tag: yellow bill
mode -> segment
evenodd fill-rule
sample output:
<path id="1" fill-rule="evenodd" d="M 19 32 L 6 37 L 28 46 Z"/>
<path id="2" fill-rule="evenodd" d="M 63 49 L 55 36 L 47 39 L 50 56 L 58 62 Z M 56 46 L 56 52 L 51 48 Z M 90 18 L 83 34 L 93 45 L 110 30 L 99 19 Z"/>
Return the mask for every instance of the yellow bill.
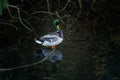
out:
<path id="1" fill-rule="evenodd" d="M 58 31 L 60 28 L 58 24 L 57 27 Z"/>

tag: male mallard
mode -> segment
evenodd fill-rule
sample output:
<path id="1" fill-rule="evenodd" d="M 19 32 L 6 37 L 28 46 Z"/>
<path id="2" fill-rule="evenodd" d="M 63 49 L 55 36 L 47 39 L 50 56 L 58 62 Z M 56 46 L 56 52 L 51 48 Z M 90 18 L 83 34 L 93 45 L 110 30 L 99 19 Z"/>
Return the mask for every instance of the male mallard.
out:
<path id="1" fill-rule="evenodd" d="M 52 32 L 43 36 L 39 38 L 35 39 L 35 42 L 44 46 L 48 46 L 52 48 L 52 49 L 55 48 L 56 45 L 60 44 L 63 40 L 63 34 L 62 30 L 60 30 L 59 26 L 60 22 L 59 19 L 57 19 L 53 21 L 53 28 L 57 31 L 53 32 Z"/>

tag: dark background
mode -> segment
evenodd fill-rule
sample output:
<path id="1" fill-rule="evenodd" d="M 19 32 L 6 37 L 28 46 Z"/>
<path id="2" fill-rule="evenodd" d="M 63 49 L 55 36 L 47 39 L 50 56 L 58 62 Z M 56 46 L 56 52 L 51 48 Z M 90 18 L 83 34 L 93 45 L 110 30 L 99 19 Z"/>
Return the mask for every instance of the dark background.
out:
<path id="1" fill-rule="evenodd" d="M 23 26 L 19 20 L 17 11 L 15 8 L 9 7 L 9 10 L 12 15 L 11 17 L 7 9 L 4 9 L 2 14 L 0 17 L 0 68 L 9 68 L 16 67 L 22 65 L 31 64 L 39 60 L 34 55 L 37 49 L 43 48 L 42 47 L 34 43 L 34 39 L 39 36 L 41 36 L 49 32 L 53 31 L 51 25 L 52 27 L 52 21 L 58 17 L 61 21 L 61 27 L 64 33 L 64 40 L 62 44 L 58 45 L 57 49 L 61 50 L 63 54 L 63 62 L 59 63 L 59 67 L 57 72 L 52 72 L 50 66 L 51 68 L 52 63 L 47 61 L 37 65 L 26 68 L 9 71 L 0 71 L 0 80 L 49 80 L 43 78 L 48 76 L 52 80 L 120 80 L 120 55 L 119 57 L 120 49 L 120 22 L 119 0 L 49 0 L 48 4 L 46 0 L 9 0 L 9 4 L 16 6 L 20 8 L 20 12 L 21 18 L 23 22 L 26 26 L 32 30 L 31 31 Z M 43 10 L 45 12 L 39 12 Z M 15 26 L 8 25 L 10 24 Z M 48 12 L 50 13 L 43 13 Z"/>

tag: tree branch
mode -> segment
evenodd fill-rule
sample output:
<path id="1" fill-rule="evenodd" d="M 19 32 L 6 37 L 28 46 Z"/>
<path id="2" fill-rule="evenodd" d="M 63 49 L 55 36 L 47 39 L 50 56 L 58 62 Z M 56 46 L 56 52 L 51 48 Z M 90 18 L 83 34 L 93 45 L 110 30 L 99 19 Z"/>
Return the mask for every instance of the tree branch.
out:
<path id="1" fill-rule="evenodd" d="M 49 1 L 50 0 L 46 0 L 47 2 L 48 12 L 50 12 Z"/>
<path id="2" fill-rule="evenodd" d="M 66 9 L 67 5 L 68 7 L 69 2 L 67 2 L 64 7 L 60 10 L 61 12 Z"/>
<path id="3" fill-rule="evenodd" d="M 32 12 L 31 16 L 36 14 L 43 13 L 41 14 L 46 14 L 55 15 L 55 13 L 48 12 L 44 11 L 37 11 L 33 13 Z"/>
<path id="4" fill-rule="evenodd" d="M 4 22 L 0 22 L 0 24 L 8 25 L 14 27 L 18 32 L 18 28 L 14 25 L 9 23 Z"/>
<path id="5" fill-rule="evenodd" d="M 17 6 L 11 5 L 8 6 L 16 9 L 17 9 L 18 14 L 18 18 L 21 24 L 27 29 L 31 32 L 32 32 L 32 30 L 22 22 L 21 15 L 20 14 L 20 10 Z M 8 10 L 9 13 L 12 18 L 11 12 L 10 14 L 10 10 Z M 8 9 L 9 9 L 9 8 L 8 7 Z"/>
<path id="6" fill-rule="evenodd" d="M 63 24 L 65 24 L 65 23 L 62 18 L 61 16 L 60 18 L 60 16 L 57 11 L 55 12 L 58 18 L 60 19 Z"/>

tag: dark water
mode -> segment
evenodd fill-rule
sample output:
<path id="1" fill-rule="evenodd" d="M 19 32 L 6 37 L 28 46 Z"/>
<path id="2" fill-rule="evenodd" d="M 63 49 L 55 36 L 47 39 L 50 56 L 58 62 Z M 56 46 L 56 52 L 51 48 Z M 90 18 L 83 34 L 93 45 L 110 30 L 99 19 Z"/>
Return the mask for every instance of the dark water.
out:
<path id="1" fill-rule="evenodd" d="M 10 80 L 8 79 L 15 80 L 34 80 L 32 79 L 39 80 L 45 80 L 49 79 L 54 80 L 79 80 L 79 73 L 81 69 L 79 69 L 80 64 L 84 65 L 84 63 L 79 60 L 89 61 L 89 57 L 88 60 L 86 56 L 86 59 L 85 59 L 79 56 L 84 56 L 87 54 L 80 54 L 82 53 L 86 53 L 82 47 L 80 49 L 79 45 L 81 44 L 77 44 L 72 42 L 65 43 L 67 42 L 63 42 L 62 44 L 57 47 L 56 51 L 58 51 L 55 53 L 60 53 L 55 56 L 58 56 L 54 58 L 54 57 L 50 59 L 50 58 L 43 62 L 34 66 L 32 66 L 24 68 L 8 71 L 0 71 L 0 79 L 3 80 Z M 9 68 L 13 68 L 24 65 L 31 64 L 35 63 L 43 59 L 45 55 L 46 54 L 42 54 L 42 57 L 41 55 L 42 51 L 41 53 L 42 48 L 41 48 L 37 45 L 39 47 L 36 47 L 30 50 L 25 50 L 19 51 L 17 47 L 16 49 L 16 46 L 6 47 L 2 49 L 1 48 L 0 56 L 1 54 L 0 58 L 1 68 L 5 68 L 5 69 Z M 46 50 L 49 51 L 44 53 L 48 53 L 52 50 Z M 85 62 L 85 65 L 87 65 L 89 64 Z M 84 45 L 86 43 L 84 43 L 80 45 Z M 57 62 L 56 60 L 57 58 Z M 84 75 L 86 75 L 85 73 Z"/>
<path id="2" fill-rule="evenodd" d="M 80 34 L 75 34 L 77 33 L 72 34 L 72 36 L 75 35 L 74 38 L 70 37 L 68 38 L 68 34 L 65 35 L 66 38 L 64 40 L 59 46 L 58 44 L 56 51 L 59 51 L 56 53 L 61 53 L 56 55 L 57 57 L 50 58 L 41 63 L 37 64 L 38 65 L 33 65 L 29 67 L 23 68 L 18 69 L 9 71 L 0 70 L 0 79 L 3 80 L 50 80 L 48 79 L 55 80 L 102 80 L 119 80 L 119 74 L 120 70 L 119 60 L 119 55 L 118 55 L 120 51 L 119 50 L 119 40 L 111 41 L 108 40 L 110 39 L 106 36 L 109 36 L 107 32 L 103 34 L 98 36 L 95 41 L 93 35 L 90 37 L 91 34 L 84 36 L 82 34 L 86 33 L 84 32 Z M 35 44 L 33 40 L 31 40 L 24 42 L 24 39 L 22 39 L 22 42 L 17 46 L 12 44 L 16 44 L 16 42 L 12 42 L 12 38 L 11 41 L 9 41 L 4 44 L 3 45 L 4 40 L 2 41 L 1 42 L 0 59 L 0 68 L 14 68 L 20 66 L 31 64 L 35 63 L 41 60 L 45 57 L 45 54 L 42 54 L 41 56 L 42 51 L 40 50 L 44 49 L 48 49 L 46 53 L 48 53 L 52 51 L 47 48 L 45 46 L 44 48 L 36 44 Z M 61 55 L 62 53 L 62 57 L 61 59 Z M 8 38 L 6 39 L 5 37 L 6 41 Z M 31 44 L 26 44 L 29 43 Z M 9 46 L 8 44 L 9 42 Z"/>

